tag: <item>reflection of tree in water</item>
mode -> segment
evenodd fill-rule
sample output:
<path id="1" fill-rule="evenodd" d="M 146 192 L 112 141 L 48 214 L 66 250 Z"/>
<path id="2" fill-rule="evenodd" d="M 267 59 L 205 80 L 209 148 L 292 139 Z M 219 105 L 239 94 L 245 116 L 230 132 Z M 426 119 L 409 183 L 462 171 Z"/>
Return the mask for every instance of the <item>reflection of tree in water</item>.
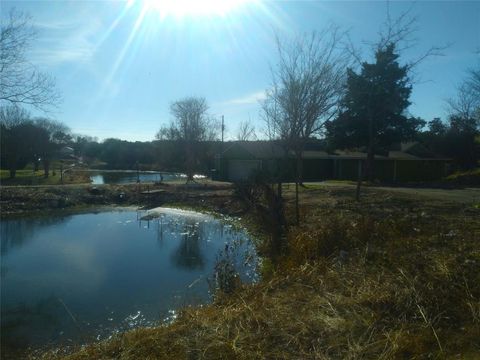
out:
<path id="1" fill-rule="evenodd" d="M 180 240 L 179 245 L 172 255 L 173 262 L 179 267 L 191 270 L 198 269 L 203 269 L 205 263 L 201 249 L 201 242 L 204 237 L 204 230 L 202 222 L 198 223 L 195 218 L 186 218 L 181 227 Z"/>
<path id="2" fill-rule="evenodd" d="M 13 354 L 29 346 L 39 346 L 55 340 L 63 333 L 78 336 L 78 330 L 72 322 L 58 298 L 54 296 L 50 296 L 39 301 L 32 305 L 20 304 L 8 307 L 2 303 L 1 314 L 1 347 L 2 353 L 7 359 L 9 354 Z"/>
<path id="3" fill-rule="evenodd" d="M 0 234 L 1 254 L 6 255 L 11 250 L 16 247 L 21 247 L 26 243 L 33 238 L 34 233 L 39 230 L 39 228 L 55 225 L 66 221 L 69 217 L 61 216 L 53 216 L 51 217 L 44 217 L 33 219 L 26 219 L 4 220 L 0 221 Z"/>

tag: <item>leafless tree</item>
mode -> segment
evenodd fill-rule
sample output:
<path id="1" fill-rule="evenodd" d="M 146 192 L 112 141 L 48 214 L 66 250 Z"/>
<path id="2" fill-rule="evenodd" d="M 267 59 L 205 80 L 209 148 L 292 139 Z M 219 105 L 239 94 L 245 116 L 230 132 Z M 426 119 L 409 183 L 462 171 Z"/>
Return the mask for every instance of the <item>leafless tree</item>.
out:
<path id="1" fill-rule="evenodd" d="M 254 140 L 257 138 L 255 132 L 255 128 L 251 123 L 250 121 L 241 121 L 239 125 L 237 136 L 237 140 L 242 141 Z"/>
<path id="2" fill-rule="evenodd" d="M 12 105 L 6 106 L 0 106 L 0 123 L 7 129 L 26 121 L 30 120 L 30 115 L 28 111 L 21 107 Z"/>
<path id="3" fill-rule="evenodd" d="M 314 32 L 308 36 L 300 36 L 290 41 L 282 41 L 277 36 L 278 62 L 272 71 L 272 86 L 267 91 L 267 97 L 262 104 L 263 116 L 267 126 L 267 133 L 271 139 L 280 139 L 284 145 L 287 153 L 294 152 L 296 159 L 296 209 L 297 223 L 299 219 L 298 198 L 298 186 L 302 179 L 302 155 L 307 141 L 316 135 L 321 133 L 325 122 L 333 118 L 337 113 L 343 89 L 346 68 L 350 65 L 351 57 L 348 51 L 342 46 L 346 33 L 333 25 L 320 32 Z"/>
<path id="4" fill-rule="evenodd" d="M 212 126 L 212 118 L 208 116 L 208 106 L 205 98 L 197 97 L 189 97 L 173 102 L 170 106 L 170 111 L 174 119 L 169 126 L 162 127 L 157 134 L 157 138 L 161 139 L 176 140 L 182 143 L 185 149 L 186 162 L 185 165 L 187 177 L 187 182 L 193 181 L 193 177 L 197 160 L 196 152 L 197 144 L 202 141 L 213 140 L 217 135 L 216 126 Z"/>
<path id="5" fill-rule="evenodd" d="M 31 20 L 29 16 L 14 9 L 10 13 L 8 19 L 2 22 L 0 36 L 0 104 L 7 104 L 28 105 L 43 111 L 47 111 L 58 104 L 60 97 L 55 88 L 55 82 L 53 78 L 47 74 L 39 71 L 38 68 L 29 61 L 26 56 L 27 51 L 36 37 L 36 33 L 31 25 Z"/>
<path id="6" fill-rule="evenodd" d="M 470 83 L 468 81 L 464 82 L 458 87 L 456 97 L 448 99 L 447 102 L 448 109 L 450 114 L 459 116 L 466 119 L 473 118 L 479 115 L 480 105 L 480 93 L 476 93 Z"/>

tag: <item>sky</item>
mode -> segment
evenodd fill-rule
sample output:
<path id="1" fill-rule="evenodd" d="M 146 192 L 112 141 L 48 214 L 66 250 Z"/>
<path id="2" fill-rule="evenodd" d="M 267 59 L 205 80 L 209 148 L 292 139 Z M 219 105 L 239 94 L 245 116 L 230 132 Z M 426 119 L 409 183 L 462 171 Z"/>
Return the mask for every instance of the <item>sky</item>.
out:
<path id="1" fill-rule="evenodd" d="M 389 6 L 391 16 L 395 17 L 412 7 L 412 3 L 405 1 L 277 1 L 205 0 L 200 7 L 198 1 L 190 0 L 68 1 L 0 1 L 2 19 L 12 7 L 29 14 L 37 33 L 37 38 L 29 50 L 28 57 L 41 70 L 55 77 L 58 90 L 64 99 L 51 116 L 69 126 L 73 133 L 94 136 L 100 140 L 111 137 L 133 141 L 150 141 L 161 126 L 169 124 L 172 118 L 169 109 L 171 102 L 190 96 L 205 97 L 209 105 L 209 113 L 218 120 L 224 114 L 227 139 L 234 139 L 241 121 L 250 120 L 261 137 L 263 127 L 259 104 L 271 82 L 271 71 L 278 59 L 275 42 L 275 33 L 282 39 L 289 39 L 323 29 L 333 23 L 349 32 L 351 38 L 367 61 L 372 59 L 371 43 L 375 42 Z M 409 111 L 413 115 L 428 120 L 438 117 L 445 119 L 447 115 L 445 99 L 455 96 L 456 87 L 465 76 L 467 69 L 477 64 L 479 56 L 474 53 L 480 46 L 480 1 L 420 1 L 413 4 L 412 14 L 417 17 L 416 46 L 402 52 L 400 63 L 416 59 L 432 46 L 449 45 L 441 56 L 428 58 L 417 67 Z"/>

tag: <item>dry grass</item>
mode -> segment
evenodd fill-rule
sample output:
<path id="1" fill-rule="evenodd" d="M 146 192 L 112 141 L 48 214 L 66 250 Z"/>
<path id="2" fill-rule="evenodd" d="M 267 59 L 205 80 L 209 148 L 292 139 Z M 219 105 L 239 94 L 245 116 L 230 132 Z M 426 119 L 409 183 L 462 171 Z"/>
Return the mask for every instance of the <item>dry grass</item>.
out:
<path id="1" fill-rule="evenodd" d="M 303 192 L 310 201 L 304 201 L 304 224 L 288 233 L 288 252 L 273 266 L 264 265 L 264 280 L 259 284 L 242 288 L 208 306 L 183 309 L 174 324 L 152 329 L 140 329 L 116 336 L 110 340 L 87 346 L 69 355 L 60 352 L 44 354 L 43 359 L 363 359 L 420 359 L 451 358 L 480 359 L 480 237 L 479 210 L 471 206 L 431 201 L 427 203 L 397 195 L 370 192 L 361 204 L 353 202 L 348 190 L 317 190 Z"/>

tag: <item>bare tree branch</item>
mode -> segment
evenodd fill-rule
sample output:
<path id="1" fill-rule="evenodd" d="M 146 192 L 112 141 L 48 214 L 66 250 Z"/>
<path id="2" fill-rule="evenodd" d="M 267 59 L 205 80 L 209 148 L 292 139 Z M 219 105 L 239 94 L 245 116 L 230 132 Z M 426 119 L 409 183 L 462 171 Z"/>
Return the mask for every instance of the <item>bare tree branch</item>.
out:
<path id="1" fill-rule="evenodd" d="M 0 104 L 27 105 L 31 106 L 39 110 L 46 112 L 57 106 L 61 98 L 55 87 L 55 81 L 50 75 L 41 72 L 31 63 L 26 59 L 26 53 L 31 44 L 36 39 L 36 33 L 30 24 L 31 18 L 25 14 L 12 9 L 7 20 L 2 22 L 0 36 Z"/>
<path id="2" fill-rule="evenodd" d="M 242 141 L 254 140 L 257 138 L 255 133 L 255 129 L 253 125 L 252 125 L 250 121 L 242 121 L 239 125 L 239 127 L 237 135 L 237 140 Z"/>

